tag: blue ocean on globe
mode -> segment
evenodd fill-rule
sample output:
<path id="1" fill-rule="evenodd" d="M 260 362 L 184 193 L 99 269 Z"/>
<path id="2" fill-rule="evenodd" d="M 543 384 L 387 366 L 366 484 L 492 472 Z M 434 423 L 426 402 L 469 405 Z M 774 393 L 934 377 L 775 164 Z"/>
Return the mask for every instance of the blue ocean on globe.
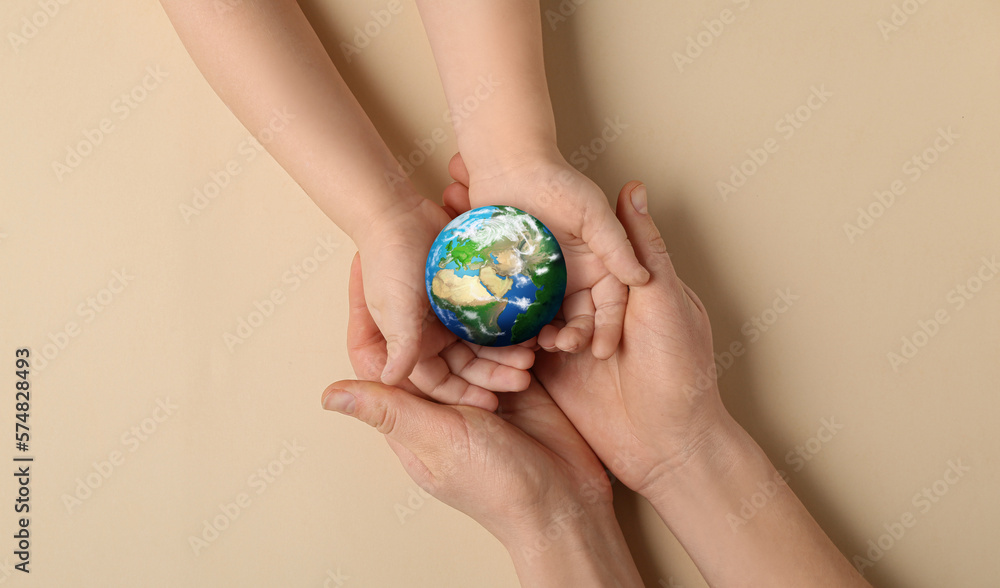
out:
<path id="1" fill-rule="evenodd" d="M 426 286 L 432 309 L 446 327 L 464 340 L 481 345 L 502 346 L 517 344 L 532 338 L 556 316 L 566 290 L 566 266 L 558 241 L 536 217 L 511 206 L 487 206 L 471 210 L 458 216 L 443 229 L 433 243 L 426 264 Z"/>

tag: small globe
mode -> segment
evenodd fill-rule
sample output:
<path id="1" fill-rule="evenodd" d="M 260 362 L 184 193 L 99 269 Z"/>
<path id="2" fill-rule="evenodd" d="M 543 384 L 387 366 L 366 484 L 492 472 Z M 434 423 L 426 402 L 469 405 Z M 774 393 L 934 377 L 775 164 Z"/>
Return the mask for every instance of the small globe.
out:
<path id="1" fill-rule="evenodd" d="M 565 262 L 558 241 L 539 220 L 525 212 L 511 206 L 487 206 L 473 209 L 458 216 L 443 229 L 432 244 L 426 265 L 426 286 L 432 309 L 446 327 L 464 340 L 481 345 L 498 347 L 517 344 L 531 339 L 556 316 L 565 294 L 567 275 Z"/>

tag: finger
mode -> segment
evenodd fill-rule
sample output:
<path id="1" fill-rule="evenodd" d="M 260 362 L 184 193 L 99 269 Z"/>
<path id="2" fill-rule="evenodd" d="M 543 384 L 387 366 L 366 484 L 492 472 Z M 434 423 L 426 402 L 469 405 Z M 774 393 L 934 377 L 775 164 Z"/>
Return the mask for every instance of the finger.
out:
<path id="1" fill-rule="evenodd" d="M 495 347 L 481 346 L 466 342 L 464 343 L 479 358 L 493 361 L 520 370 L 526 370 L 530 369 L 534 361 L 534 354 L 532 350 L 535 344 L 534 338 L 514 346 L 500 347 Z"/>
<path id="2" fill-rule="evenodd" d="M 595 326 L 592 347 L 592 354 L 599 359 L 609 359 L 615 352 L 621 339 L 629 288 L 612 276 L 607 274 L 590 289 L 596 311 L 594 320 Z"/>
<path id="3" fill-rule="evenodd" d="M 565 298 L 562 307 L 566 325 L 560 329 L 555 341 L 555 346 L 566 352 L 575 352 L 584 348 L 590 343 L 594 330 L 595 308 L 590 289 L 583 289 Z"/>
<path id="4" fill-rule="evenodd" d="M 376 307 L 377 315 L 370 309 L 386 342 L 387 360 L 380 378 L 384 384 L 395 385 L 401 382 L 409 375 L 419 359 L 424 348 L 421 344 L 422 328 L 428 309 L 421 309 L 420 301 L 408 291 L 389 293 L 389 297 Z M 383 283 L 380 287 L 384 290 L 388 289 Z M 400 285 L 399 290 L 405 289 Z"/>
<path id="5" fill-rule="evenodd" d="M 350 270 L 349 287 L 349 308 L 347 352 L 356 375 L 360 378 L 368 380 L 377 380 L 384 369 L 386 361 L 386 349 L 385 342 L 367 307 L 364 296 L 360 256 L 356 253 Z M 430 398 L 409 381 L 405 380 L 400 383 L 399 387 L 421 398 Z"/>
<path id="6" fill-rule="evenodd" d="M 565 326 L 565 322 L 562 317 L 561 309 L 556 318 L 547 325 L 543 326 L 537 337 L 537 347 L 543 348 L 547 351 L 559 351 L 555 343 L 560 329 Z"/>
<path id="7" fill-rule="evenodd" d="M 347 353 L 353 368 L 359 378 L 368 379 L 377 379 L 385 368 L 385 353 L 384 340 L 367 307 L 364 293 L 360 255 L 356 253 L 351 265 L 349 281 L 349 306 L 347 336 Z"/>
<path id="8" fill-rule="evenodd" d="M 561 325 L 548 324 L 543 327 L 539 333 L 537 340 L 539 346 L 547 351 L 557 351 L 556 341 Z"/>
<path id="9" fill-rule="evenodd" d="M 490 411 L 495 410 L 498 405 L 498 400 L 492 392 L 480 386 L 471 384 L 461 377 L 453 373 L 445 360 L 441 357 L 432 357 L 418 362 L 410 376 L 409 381 L 426 395 L 443 404 L 475 406 Z"/>
<path id="10" fill-rule="evenodd" d="M 601 206 L 598 212 L 586 215 L 582 235 L 588 246 L 602 261 L 605 267 L 624 284 L 631 286 L 644 285 L 649 278 L 649 272 L 641 265 L 621 223 L 616 221 L 615 216 L 609 208 Z"/>
<path id="11" fill-rule="evenodd" d="M 652 218 L 648 213 L 646 192 L 646 188 L 641 182 L 631 181 L 623 187 L 619 195 L 616 214 L 634 247 L 637 258 L 650 272 L 652 277 L 676 279 L 676 275 L 664 241 Z"/>
<path id="12" fill-rule="evenodd" d="M 458 341 L 440 354 L 451 373 L 472 385 L 476 385 L 495 392 L 517 392 L 525 390 L 530 382 L 530 374 L 522 369 L 518 369 L 487 359 L 479 357 L 462 341 Z M 525 348 L 524 352 L 531 353 Z"/>
<path id="13" fill-rule="evenodd" d="M 455 182 L 446 187 L 443 193 L 443 202 L 446 208 L 450 208 L 458 214 L 468 211 L 471 207 L 468 186 Z"/>
<path id="14" fill-rule="evenodd" d="M 448 169 L 450 176 L 456 181 L 468 186 L 470 182 L 470 174 L 460 153 L 456 153 L 449 162 Z"/>
<path id="15" fill-rule="evenodd" d="M 369 344 L 372 340 L 381 338 L 381 333 L 371 316 L 366 303 L 364 292 L 362 270 L 360 254 L 356 253 L 352 261 L 349 278 L 348 346 Z"/>
<path id="16" fill-rule="evenodd" d="M 706 314 L 707 312 L 704 305 L 700 299 L 694 291 L 685 283 L 678 278 L 683 288 L 685 293 L 690 301 L 694 304 L 698 311 L 703 314 Z"/>
<path id="17" fill-rule="evenodd" d="M 456 342 L 457 336 L 449 330 L 438 318 L 434 312 L 427 312 L 425 319 L 422 326 L 422 331 L 420 343 L 419 358 L 421 360 L 436 356 L 443 350 Z"/>
<path id="18" fill-rule="evenodd" d="M 398 388 L 368 381 L 343 380 L 330 385 L 324 392 L 322 403 L 325 409 L 350 415 L 368 424 L 393 441 L 397 442 L 422 460 L 437 453 L 442 439 L 448 438 L 443 434 L 451 426 L 458 425 L 462 417 L 454 413 L 452 409 L 423 400 Z"/>

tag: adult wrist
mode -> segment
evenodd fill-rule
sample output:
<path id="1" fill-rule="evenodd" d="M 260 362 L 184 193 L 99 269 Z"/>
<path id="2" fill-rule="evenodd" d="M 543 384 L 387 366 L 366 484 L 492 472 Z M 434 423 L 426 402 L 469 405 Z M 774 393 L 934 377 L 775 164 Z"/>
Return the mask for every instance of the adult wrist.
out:
<path id="1" fill-rule="evenodd" d="M 750 460 L 767 459 L 750 435 L 724 410 L 719 422 L 714 425 L 682 463 L 677 463 L 659 469 L 648 485 L 638 491 L 648 500 L 661 515 L 668 515 L 674 509 L 683 509 L 688 500 L 702 500 L 712 493 L 713 489 L 726 481 L 740 465 Z"/>
<path id="2" fill-rule="evenodd" d="M 593 505 L 576 502 L 555 510 L 545 523 L 526 528 L 505 538 L 502 542 L 510 555 L 522 584 L 539 587 L 586 586 L 643 586 L 613 510 L 610 504 Z"/>

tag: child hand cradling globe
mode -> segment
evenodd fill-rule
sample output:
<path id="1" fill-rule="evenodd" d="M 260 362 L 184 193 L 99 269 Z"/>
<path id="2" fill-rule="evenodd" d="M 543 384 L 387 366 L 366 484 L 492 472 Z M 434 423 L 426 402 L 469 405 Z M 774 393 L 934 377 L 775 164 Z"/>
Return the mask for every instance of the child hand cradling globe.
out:
<path id="1" fill-rule="evenodd" d="M 463 209 L 487 203 L 509 205 L 530 213 L 550 230 L 561 246 L 568 272 L 561 325 L 545 325 L 538 336 L 538 344 L 549 351 L 580 352 L 590 347 L 595 358 L 606 359 L 614 353 L 620 341 L 629 286 L 640 286 L 648 280 L 649 274 L 638 261 L 622 226 L 611 209 L 603 192 L 595 183 L 568 164 L 552 144 L 547 154 L 534 156 L 530 161 L 503 164 L 482 173 L 478 181 L 465 164 L 464 154 L 455 154 L 448 168 L 455 182 L 446 189 L 446 205 L 450 199 Z"/>

